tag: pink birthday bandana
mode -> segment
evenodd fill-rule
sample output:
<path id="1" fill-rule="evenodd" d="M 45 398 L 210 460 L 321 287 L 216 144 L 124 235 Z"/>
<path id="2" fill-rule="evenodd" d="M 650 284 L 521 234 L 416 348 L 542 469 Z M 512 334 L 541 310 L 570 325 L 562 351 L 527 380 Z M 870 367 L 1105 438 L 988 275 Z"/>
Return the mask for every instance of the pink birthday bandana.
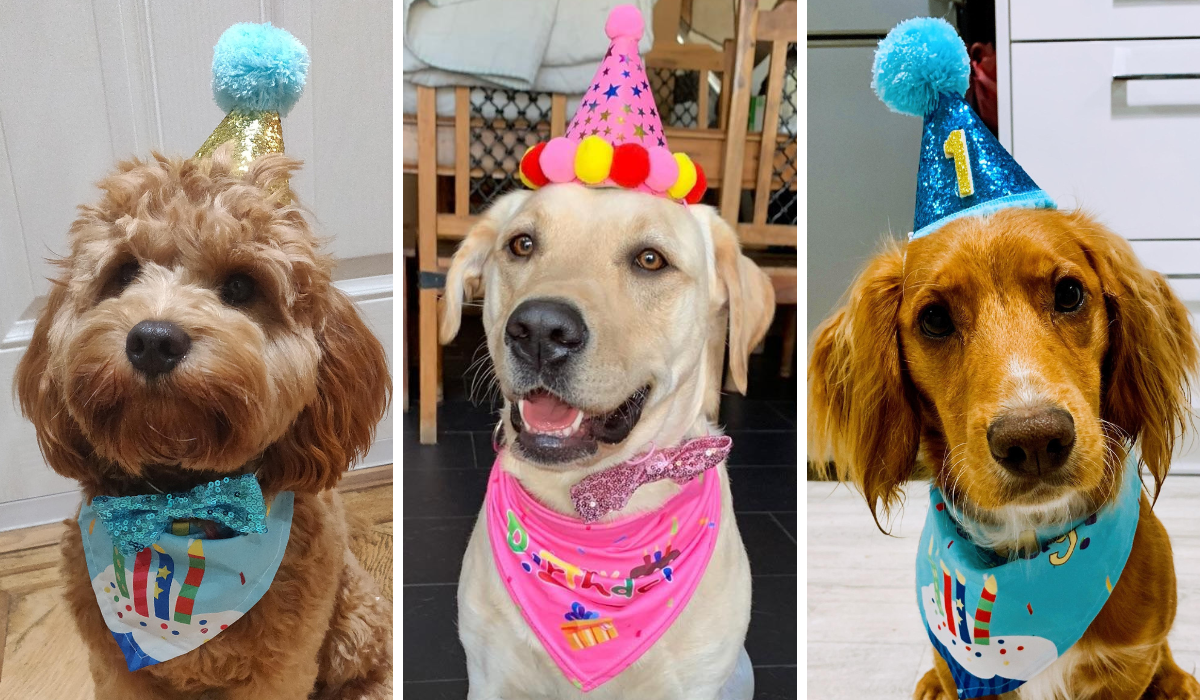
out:
<path id="1" fill-rule="evenodd" d="M 586 693 L 608 681 L 638 659 L 667 630 L 691 598 L 711 558 L 719 530 L 721 495 L 718 473 L 707 468 L 683 485 L 682 491 L 657 510 L 609 523 L 589 523 L 559 514 L 538 503 L 511 474 L 501 468 L 499 457 L 492 468 L 486 500 L 488 534 L 497 567 L 511 598 L 551 658 L 574 685 Z"/>

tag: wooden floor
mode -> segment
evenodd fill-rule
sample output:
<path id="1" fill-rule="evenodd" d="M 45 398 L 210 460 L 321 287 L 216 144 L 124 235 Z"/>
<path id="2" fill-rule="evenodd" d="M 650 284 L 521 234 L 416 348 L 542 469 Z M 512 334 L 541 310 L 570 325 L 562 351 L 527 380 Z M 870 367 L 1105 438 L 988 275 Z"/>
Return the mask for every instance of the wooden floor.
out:
<path id="1" fill-rule="evenodd" d="M 807 601 L 808 696 L 825 700 L 909 700 L 918 679 L 932 666 L 932 651 L 919 615 L 914 592 L 916 550 L 928 503 L 926 483 L 911 483 L 902 518 L 897 518 L 891 531 L 898 537 L 887 537 L 877 530 L 861 495 L 849 488 L 828 482 L 808 482 L 807 513 L 808 570 Z M 1200 518 L 1196 517 L 1200 496 L 1200 476 L 1169 476 L 1154 510 L 1169 531 L 1178 581 L 1178 605 L 1175 623 L 1169 639 L 1176 662 L 1190 673 L 1200 667 Z"/>
<path id="2" fill-rule="evenodd" d="M 87 668 L 86 652 L 77 634 L 62 597 L 62 587 L 58 579 L 58 540 L 64 526 L 58 524 L 0 534 L 0 641 L 0 698 L 28 700 L 93 700 L 93 687 Z M 342 490 L 354 537 L 352 549 L 360 561 L 374 577 L 387 597 L 392 599 L 392 467 L 388 466 L 354 471 L 344 479 Z"/>

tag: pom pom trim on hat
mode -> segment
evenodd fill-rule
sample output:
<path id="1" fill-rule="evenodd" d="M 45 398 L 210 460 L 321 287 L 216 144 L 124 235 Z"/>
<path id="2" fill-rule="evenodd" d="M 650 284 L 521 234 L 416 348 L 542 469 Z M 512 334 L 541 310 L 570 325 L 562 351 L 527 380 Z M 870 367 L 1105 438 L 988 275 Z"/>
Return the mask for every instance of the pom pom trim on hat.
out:
<path id="1" fill-rule="evenodd" d="M 625 188 L 635 188 L 644 183 L 649 175 L 650 171 L 650 158 L 647 150 L 638 144 L 626 143 L 617 146 L 614 151 L 610 179 L 616 184 Z"/>
<path id="2" fill-rule="evenodd" d="M 633 5 L 618 5 L 611 10 L 605 24 L 605 34 L 611 40 L 616 40 L 620 38 L 626 38 L 637 41 L 642 38 L 644 31 L 644 20 L 638 8 Z"/>
<path id="3" fill-rule="evenodd" d="M 545 148 L 546 144 L 542 142 L 530 147 L 523 156 L 519 165 L 519 175 L 524 185 L 531 189 L 537 189 L 547 184 L 549 180 L 542 169 L 539 159 L 542 152 Z"/>
<path id="4" fill-rule="evenodd" d="M 518 167 L 519 180 L 530 189 L 539 189 L 548 184 L 572 182 L 595 186 L 613 185 L 626 189 L 642 191 L 652 194 L 665 194 L 671 199 L 692 204 L 698 203 L 707 189 L 707 181 L 701 166 L 682 153 L 671 154 L 679 172 L 666 190 L 657 190 L 647 183 L 651 170 L 651 160 L 648 149 L 637 143 L 627 143 L 614 147 L 604 139 L 590 135 L 577 143 L 563 136 L 537 144 L 524 152 Z"/>
<path id="5" fill-rule="evenodd" d="M 922 117 L 935 110 L 942 94 L 964 96 L 969 86 L 970 61 L 964 44 L 952 26 L 941 18 L 918 17 L 900 22 L 879 43 L 874 58 L 872 88 L 881 101 L 895 112 Z"/>
<path id="6" fill-rule="evenodd" d="M 299 99 L 305 86 L 310 60 L 306 47 L 290 33 L 269 23 L 262 24 L 238 23 L 223 32 L 214 49 L 212 68 L 212 89 L 215 102 L 227 113 L 234 110 L 251 111 L 275 111 L 282 116 L 287 114 Z"/>
<path id="7" fill-rule="evenodd" d="M 707 188 L 707 182 L 703 169 L 699 163 L 693 162 L 696 173 L 696 180 L 695 184 L 684 199 L 689 204 L 698 204 L 702 198 Z"/>

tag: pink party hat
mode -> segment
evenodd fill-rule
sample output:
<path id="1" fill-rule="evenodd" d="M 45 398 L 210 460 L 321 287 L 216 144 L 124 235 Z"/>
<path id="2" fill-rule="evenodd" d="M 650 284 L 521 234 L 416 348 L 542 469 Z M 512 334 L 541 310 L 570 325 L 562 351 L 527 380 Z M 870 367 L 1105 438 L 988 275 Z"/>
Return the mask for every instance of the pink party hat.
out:
<path id="1" fill-rule="evenodd" d="M 692 204 L 699 202 L 707 187 L 704 171 L 684 153 L 671 153 L 638 47 L 644 28 L 643 17 L 635 6 L 623 5 L 612 8 L 604 29 L 612 42 L 564 136 L 532 146 L 522 157 L 519 172 L 522 182 L 533 190 L 548 184 L 575 182 L 591 186 L 627 188 Z"/>

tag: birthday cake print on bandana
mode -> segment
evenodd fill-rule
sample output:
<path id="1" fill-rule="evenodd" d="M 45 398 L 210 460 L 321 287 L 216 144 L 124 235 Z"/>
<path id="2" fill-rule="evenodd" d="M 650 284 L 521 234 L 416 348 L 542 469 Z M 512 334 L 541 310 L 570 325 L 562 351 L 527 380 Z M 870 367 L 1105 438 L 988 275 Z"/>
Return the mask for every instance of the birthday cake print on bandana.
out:
<path id="1" fill-rule="evenodd" d="M 81 508 L 78 522 L 82 533 L 85 556 L 96 599 L 107 626 L 124 655 L 130 672 L 185 654 L 219 635 L 257 603 L 272 583 L 289 539 L 295 494 L 286 491 L 276 495 L 267 508 L 255 477 L 248 476 L 206 484 L 187 493 L 167 495 L 112 498 L 98 497 Z M 241 513 L 221 522 L 207 519 L 207 514 Z M 161 510 L 183 517 L 158 524 Z M 146 527 L 131 527 L 132 521 L 150 522 L 156 532 L 149 535 Z M 237 504 L 257 499 L 257 508 L 246 510 Z M 218 483 L 229 497 L 216 496 Z M 149 509 L 156 500 L 162 507 L 157 511 Z M 110 527 L 121 534 L 110 536 Z"/>
<path id="2" fill-rule="evenodd" d="M 917 560 L 917 598 L 930 641 L 951 670 L 961 699 L 997 695 L 1014 690 L 1047 668 L 1077 642 L 1106 603 L 1125 566 L 1138 523 L 1141 486 L 1136 459 L 1130 457 L 1124 468 L 1124 480 L 1116 500 L 1058 534 L 1038 538 L 1041 547 L 1031 555 L 1010 560 L 974 545 L 959 527 L 956 514 L 936 486 L 931 488 L 930 503 Z"/>
<path id="3" fill-rule="evenodd" d="M 663 476 L 685 482 L 680 492 L 656 511 L 609 522 L 589 522 L 560 515 L 537 502 L 512 475 L 501 468 L 499 457 L 492 468 L 486 500 L 487 529 L 493 555 L 505 588 L 542 645 L 569 681 L 585 693 L 603 684 L 637 660 L 667 630 L 691 598 L 711 558 L 719 531 L 721 510 L 720 476 L 716 470 L 707 467 L 685 477 L 678 473 Z"/>

